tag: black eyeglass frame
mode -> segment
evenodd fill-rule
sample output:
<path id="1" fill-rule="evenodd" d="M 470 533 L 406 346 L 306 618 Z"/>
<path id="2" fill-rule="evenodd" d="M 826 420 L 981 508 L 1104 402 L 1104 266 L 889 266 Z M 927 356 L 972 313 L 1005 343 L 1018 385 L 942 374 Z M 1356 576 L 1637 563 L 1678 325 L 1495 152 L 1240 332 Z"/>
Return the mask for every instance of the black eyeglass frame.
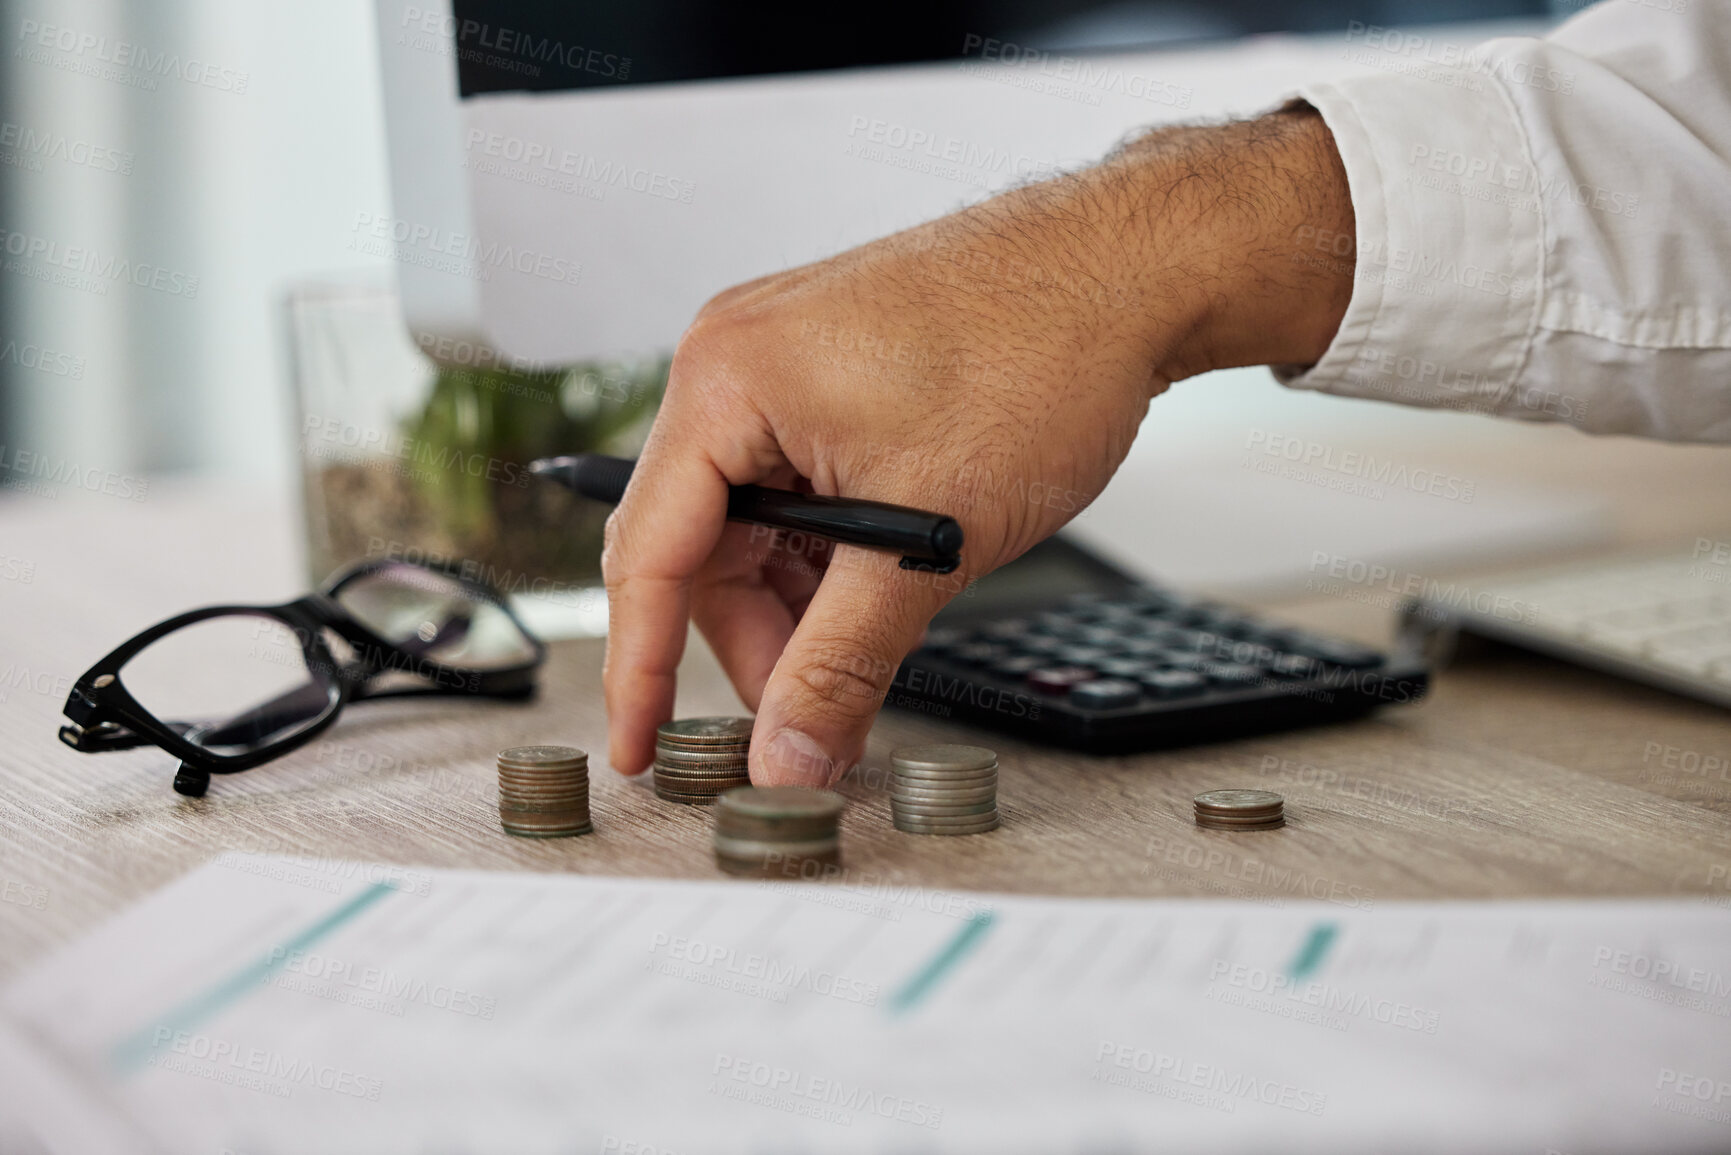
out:
<path id="1" fill-rule="evenodd" d="M 76 680 L 62 711 L 72 724 L 59 728 L 60 741 L 81 752 L 98 753 L 155 745 L 182 760 L 173 784 L 176 791 L 194 797 L 205 793 L 212 774 L 229 774 L 253 768 L 304 745 L 331 726 L 349 702 L 400 697 L 451 695 L 525 699 L 536 693 L 535 671 L 545 662 L 547 647 L 527 628 L 503 598 L 492 588 L 439 567 L 384 559 L 361 563 L 340 572 L 316 592 L 280 605 L 215 605 L 182 613 L 133 636 L 94 664 Z M 317 717 L 284 737 L 235 754 L 216 753 L 189 738 L 209 731 L 196 724 L 160 720 L 127 690 L 119 675 L 126 663 L 160 638 L 198 622 L 225 616 L 258 616 L 288 626 L 299 642 L 311 683 L 324 690 L 326 701 Z M 460 585 L 467 593 L 502 610 L 532 648 L 531 657 L 513 665 L 481 669 L 453 666 L 427 658 L 410 643 L 391 643 L 356 619 L 335 600 L 344 587 L 388 568 L 416 569 Z M 386 672 L 402 672 L 426 678 L 432 685 L 372 689 L 367 683 Z M 357 651 L 357 659 L 345 665 L 337 661 L 321 634 L 328 629 Z M 266 703 L 213 729 L 219 733 L 271 704 Z"/>

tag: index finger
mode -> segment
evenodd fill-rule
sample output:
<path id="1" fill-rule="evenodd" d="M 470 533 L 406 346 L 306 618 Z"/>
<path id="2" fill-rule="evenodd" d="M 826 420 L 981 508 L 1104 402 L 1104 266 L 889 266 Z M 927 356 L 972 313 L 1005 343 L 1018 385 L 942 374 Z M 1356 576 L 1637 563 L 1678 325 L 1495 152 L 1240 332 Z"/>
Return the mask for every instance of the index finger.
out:
<path id="1" fill-rule="evenodd" d="M 611 765 L 624 774 L 639 774 L 653 759 L 655 728 L 672 717 L 677 669 L 686 642 L 691 580 L 715 547 L 726 521 L 728 481 L 720 466 L 680 418 L 676 405 L 656 422 L 621 503 L 608 520 L 601 566 L 608 596 L 609 624 L 603 675 Z"/>
<path id="2" fill-rule="evenodd" d="M 685 624 L 689 618 L 692 579 L 714 550 L 727 522 L 727 488 L 766 475 L 778 459 L 773 443 L 744 411 L 710 403 L 722 390 L 693 391 L 676 356 L 663 404 L 618 509 L 610 516 L 600 572 L 608 588 L 608 656 L 601 675 L 608 708 L 608 758 L 620 774 L 640 774 L 654 759 L 654 730 L 673 715 L 674 675 L 685 652 Z"/>

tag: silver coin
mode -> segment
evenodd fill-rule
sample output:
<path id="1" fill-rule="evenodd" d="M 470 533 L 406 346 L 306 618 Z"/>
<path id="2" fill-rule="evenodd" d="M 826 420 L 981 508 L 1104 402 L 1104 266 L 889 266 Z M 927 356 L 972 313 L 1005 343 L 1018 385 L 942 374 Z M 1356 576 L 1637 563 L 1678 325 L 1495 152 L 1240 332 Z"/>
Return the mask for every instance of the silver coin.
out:
<path id="1" fill-rule="evenodd" d="M 712 833 L 716 836 L 747 840 L 778 842 L 799 842 L 838 837 L 838 824 L 834 817 L 827 815 L 770 818 L 741 814 L 717 807 Z"/>
<path id="2" fill-rule="evenodd" d="M 840 795 L 828 790 L 792 786 L 764 787 L 739 786 L 722 795 L 723 806 L 740 813 L 763 817 L 787 817 L 828 814 L 839 818 L 846 805 L 846 800 Z"/>
<path id="3" fill-rule="evenodd" d="M 514 788 L 532 789 L 550 787 L 586 787 L 590 778 L 585 774 L 568 774 L 524 776 L 501 773 L 498 778 L 502 785 Z"/>
<path id="4" fill-rule="evenodd" d="M 586 764 L 588 757 L 586 752 L 576 747 L 553 745 L 534 745 L 511 748 L 501 751 L 496 759 L 500 762 L 520 767 L 563 766 Z"/>
<path id="5" fill-rule="evenodd" d="M 718 868 L 731 875 L 767 878 L 782 877 L 791 880 L 806 879 L 810 877 L 804 868 L 808 863 L 823 866 L 840 866 L 841 858 L 839 842 L 813 853 L 791 853 L 784 847 L 771 854 L 754 854 L 738 855 L 716 851 L 715 860 Z"/>
<path id="6" fill-rule="evenodd" d="M 964 824 L 949 824 L 933 819 L 924 820 L 899 816 L 893 818 L 894 828 L 903 832 L 930 835 L 960 835 L 984 833 L 1000 828 L 999 816 L 994 813 L 986 818 Z"/>
<path id="7" fill-rule="evenodd" d="M 557 836 L 590 833 L 594 827 L 588 813 L 553 816 L 523 816 L 501 813 L 500 819 L 501 827 L 509 833 L 536 836 Z"/>
<path id="8" fill-rule="evenodd" d="M 891 789 L 888 794 L 892 801 L 926 802 L 956 804 L 995 799 L 998 793 L 996 786 L 974 787 L 953 790 L 904 788 L 898 786 Z"/>
<path id="9" fill-rule="evenodd" d="M 718 745 L 735 745 L 749 741 L 755 720 L 748 717 L 727 717 L 715 716 L 673 720 L 658 727 L 657 739 L 671 745 L 710 747 Z"/>
<path id="10" fill-rule="evenodd" d="M 921 817 L 952 817 L 968 815 L 977 815 L 995 812 L 997 808 L 995 800 L 963 805 L 942 805 L 922 804 L 918 805 L 892 804 L 892 813 Z"/>
<path id="11" fill-rule="evenodd" d="M 658 759 L 651 765 L 655 768 L 677 772 L 696 773 L 726 773 L 749 774 L 748 762 L 743 758 L 698 763 Z"/>
<path id="12" fill-rule="evenodd" d="M 712 800 L 718 799 L 729 790 L 738 788 L 738 784 L 713 787 L 695 786 L 674 782 L 660 782 L 655 785 L 655 789 L 658 794 L 667 794 L 678 795 L 684 798 L 695 797 L 702 797 Z"/>
<path id="13" fill-rule="evenodd" d="M 727 763 L 717 763 L 706 766 L 690 766 L 658 762 L 653 767 L 657 773 L 679 774 L 691 776 L 732 777 L 749 777 L 749 770 L 744 761 Z"/>
<path id="14" fill-rule="evenodd" d="M 718 764 L 706 767 L 692 767 L 655 763 L 653 769 L 658 774 L 698 778 L 749 778 L 749 769 L 742 763 Z"/>
<path id="15" fill-rule="evenodd" d="M 1261 821 L 1280 817 L 1284 812 L 1283 808 L 1273 808 L 1257 811 L 1249 811 L 1225 812 L 1196 808 L 1193 813 L 1198 817 L 1206 817 L 1231 821 Z"/>
<path id="16" fill-rule="evenodd" d="M 654 791 L 655 795 L 662 800 L 688 805 L 713 805 L 719 798 L 720 794 L 695 794 L 665 790 L 657 786 Z"/>
<path id="17" fill-rule="evenodd" d="M 688 750 L 657 743 L 655 754 L 656 759 L 687 762 L 699 764 L 713 762 L 736 761 L 745 761 L 748 757 L 748 747 L 707 747 Z"/>
<path id="18" fill-rule="evenodd" d="M 717 799 L 728 790 L 738 788 L 738 784 L 726 784 L 710 787 L 673 782 L 658 782 L 655 786 L 656 793 L 678 795 L 683 798 L 702 797 L 712 800 Z"/>
<path id="19" fill-rule="evenodd" d="M 897 748 L 892 754 L 892 767 L 914 771 L 960 772 L 984 769 L 997 766 L 996 752 L 983 747 L 953 744 L 935 744 Z"/>
<path id="20" fill-rule="evenodd" d="M 548 811 L 588 807 L 588 795 L 551 796 L 538 798 L 534 797 L 523 797 L 501 794 L 498 806 L 505 808 Z"/>
<path id="21" fill-rule="evenodd" d="M 749 777 L 749 771 L 743 766 L 730 766 L 707 768 L 698 768 L 670 767 L 657 764 L 652 771 L 656 776 L 708 781 L 733 780 L 746 781 Z"/>
<path id="22" fill-rule="evenodd" d="M 931 771 L 908 771 L 897 768 L 892 771 L 890 780 L 906 782 L 919 785 L 943 783 L 965 783 L 989 781 L 997 781 L 999 776 L 998 771 L 994 768 L 982 770 L 947 772 Z"/>
<path id="23" fill-rule="evenodd" d="M 1220 789 L 1205 792 L 1195 797 L 1194 804 L 1197 809 L 1226 814 L 1271 810 L 1282 807 L 1284 800 L 1281 795 L 1269 791 L 1250 789 Z"/>
<path id="24" fill-rule="evenodd" d="M 1235 819 L 1198 813 L 1194 818 L 1195 824 L 1199 827 L 1228 830 L 1241 829 L 1260 829 L 1278 827 L 1285 824 L 1285 817 L 1281 814 L 1251 819 Z"/>
<path id="25" fill-rule="evenodd" d="M 899 812 L 902 816 L 938 825 L 967 825 L 974 821 L 993 816 L 998 812 L 994 806 L 991 810 L 979 815 L 962 815 L 950 816 L 934 815 L 928 816 L 915 811 L 904 811 Z"/>
<path id="26" fill-rule="evenodd" d="M 794 841 L 738 837 L 716 833 L 713 842 L 716 853 L 738 858 L 779 855 L 794 857 L 817 855 L 838 849 L 840 842 L 838 835 Z"/>
<path id="27" fill-rule="evenodd" d="M 502 812 L 500 816 L 501 826 L 508 830 L 574 830 L 592 826 L 591 816 L 587 814 L 567 814 L 547 816 L 521 815 Z"/>
<path id="28" fill-rule="evenodd" d="M 589 792 L 587 784 L 540 787 L 518 787 L 500 783 L 499 794 L 501 798 L 519 798 L 529 800 L 544 801 L 562 798 L 575 799 L 587 799 Z"/>

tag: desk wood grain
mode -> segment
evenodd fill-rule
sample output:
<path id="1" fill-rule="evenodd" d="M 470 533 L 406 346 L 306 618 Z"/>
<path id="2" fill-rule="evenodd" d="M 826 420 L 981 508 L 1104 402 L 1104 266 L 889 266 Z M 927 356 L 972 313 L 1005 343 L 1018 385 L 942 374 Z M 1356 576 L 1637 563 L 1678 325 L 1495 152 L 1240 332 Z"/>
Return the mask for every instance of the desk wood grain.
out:
<path id="1" fill-rule="evenodd" d="M 1351 724 L 1163 753 L 1105 759 L 1054 751 L 919 716 L 889 712 L 877 724 L 864 763 L 839 787 L 853 802 L 843 822 L 845 877 L 861 902 L 918 902 L 949 889 L 1072 895 L 1238 897 L 1272 904 L 1318 899 L 1359 907 L 1397 900 L 1687 894 L 1731 907 L 1731 774 L 1667 769 L 1663 750 L 1731 760 L 1731 716 L 1724 711 L 1511 650 L 1470 655 L 1440 676 L 1428 702 Z M 599 640 L 555 644 L 540 698 L 532 704 L 379 702 L 351 709 L 320 741 L 267 767 L 218 781 L 203 800 L 171 792 L 172 760 L 155 750 L 85 757 L 53 740 L 68 680 L 116 642 L 157 618 L 210 600 L 264 600 L 296 594 L 292 516 L 246 494 L 164 491 L 142 504 L 12 497 L 0 502 L 0 554 L 32 565 L 30 580 L 0 580 L 0 978 L 196 865 L 229 850 L 296 855 L 310 880 L 354 858 L 401 865 L 714 879 L 706 811 L 670 804 L 607 770 Z M 1731 525 L 1721 499 L 1731 481 L 1731 455 L 1576 439 L 1550 459 L 1521 461 L 1521 476 L 1603 489 L 1629 545 Z M 965 737 L 1000 751 L 1003 828 L 988 836 L 951 839 L 902 835 L 890 826 L 884 790 L 889 751 L 900 744 Z M 501 747 L 532 742 L 567 742 L 591 751 L 595 834 L 567 840 L 516 840 L 498 828 L 493 757 Z M 1266 786 L 1287 796 L 1287 827 L 1239 835 L 1196 829 L 1188 814 L 1193 794 L 1217 786 Z M 1272 606 L 1289 620 L 1378 642 L 1388 636 L 1387 609 L 1324 597 Z M 695 638 L 681 673 L 681 714 L 736 712 L 738 703 L 712 658 Z"/>

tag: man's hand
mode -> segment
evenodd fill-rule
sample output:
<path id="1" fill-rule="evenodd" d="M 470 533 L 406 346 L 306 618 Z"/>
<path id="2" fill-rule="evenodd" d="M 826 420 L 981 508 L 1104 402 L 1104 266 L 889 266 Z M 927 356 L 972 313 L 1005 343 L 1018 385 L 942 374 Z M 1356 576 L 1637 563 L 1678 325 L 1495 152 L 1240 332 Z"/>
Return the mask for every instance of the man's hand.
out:
<path id="1" fill-rule="evenodd" d="M 677 348 L 664 402 L 624 500 L 609 521 L 603 567 L 611 605 L 605 681 L 613 766 L 634 775 L 652 761 L 655 727 L 672 716 L 675 670 L 693 618 L 756 718 L 751 775 L 756 784 L 829 784 L 857 759 L 895 671 L 934 614 L 970 581 L 1009 561 L 1061 527 L 1099 493 L 1125 456 L 1151 399 L 1179 378 L 1230 365 L 1314 362 L 1326 348 L 1350 298 L 1352 269 L 1301 244 L 1302 236 L 1353 234 L 1345 175 L 1327 130 L 1313 110 L 1297 105 L 1249 123 L 1155 131 L 1086 172 L 1023 188 L 828 260 L 723 291 L 703 309 Z M 901 570 L 893 556 L 725 522 L 726 486 L 745 482 L 903 504 L 956 516 L 966 531 L 962 568 L 951 576 Z"/>

